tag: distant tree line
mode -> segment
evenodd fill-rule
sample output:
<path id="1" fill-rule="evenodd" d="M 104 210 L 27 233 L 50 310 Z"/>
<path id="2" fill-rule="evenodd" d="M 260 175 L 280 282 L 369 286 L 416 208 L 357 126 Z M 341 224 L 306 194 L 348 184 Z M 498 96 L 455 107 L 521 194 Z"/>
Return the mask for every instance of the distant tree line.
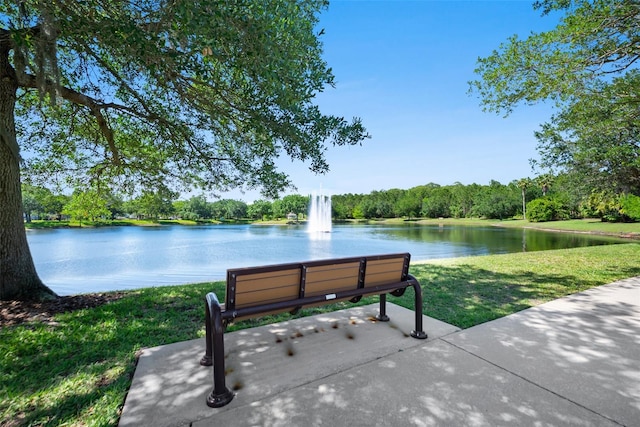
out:
<path id="1" fill-rule="evenodd" d="M 344 194 L 332 196 L 332 216 L 334 220 L 390 218 L 470 218 L 505 219 L 523 217 L 533 222 L 581 218 L 600 218 L 604 221 L 640 221 L 640 196 L 625 193 L 617 194 L 595 191 L 584 193 L 579 186 L 575 186 L 569 176 L 545 174 L 532 179 L 524 178 L 505 185 L 493 180 L 487 185 L 457 183 L 444 186 L 432 183 L 411 188 L 374 191 L 368 194 Z M 141 219 L 163 219 L 172 218 L 198 221 L 217 220 L 269 220 L 285 218 L 291 213 L 302 219 L 307 215 L 310 200 L 308 196 L 294 194 L 272 201 L 261 199 L 249 204 L 239 200 L 227 199 L 208 201 L 204 195 L 193 196 L 185 200 L 179 200 L 179 194 L 165 189 L 146 191 L 134 198 L 126 200 L 110 192 L 84 191 L 78 190 L 69 196 L 57 194 L 43 187 L 23 185 L 23 201 L 25 221 L 29 222 L 32 218 L 51 219 L 71 218 L 80 221 L 112 220 L 121 217 Z"/>
<path id="2" fill-rule="evenodd" d="M 289 195 L 274 201 L 258 200 L 249 205 L 241 200 L 223 199 L 209 202 L 204 195 L 193 196 L 186 200 L 178 200 L 179 194 L 165 189 L 154 191 L 146 191 L 137 197 L 126 200 L 112 192 L 100 192 L 93 190 L 76 190 L 71 195 L 57 194 L 44 187 L 22 184 L 24 216 L 26 223 L 36 219 L 59 220 L 68 218 L 82 222 L 87 221 L 111 220 L 119 218 L 148 219 L 166 219 L 173 218 L 197 221 L 204 220 L 237 220 L 242 219 L 261 220 L 284 218 L 291 212 L 304 216 L 308 209 L 309 198 L 301 195 Z"/>
<path id="3" fill-rule="evenodd" d="M 432 183 L 411 188 L 407 190 L 395 189 L 383 191 L 374 191 L 367 195 L 354 194 L 338 195 L 332 197 L 334 219 L 413 218 L 417 217 L 432 218 L 469 218 L 506 219 L 519 217 L 534 222 L 559 220 L 577 218 L 599 218 L 605 221 L 640 221 L 640 197 L 627 193 L 616 194 L 604 191 L 585 191 L 583 187 L 575 186 L 571 175 L 559 175 L 543 174 L 535 178 L 525 178 L 513 181 L 505 185 L 493 180 L 487 185 L 456 183 L 444 186 Z"/>

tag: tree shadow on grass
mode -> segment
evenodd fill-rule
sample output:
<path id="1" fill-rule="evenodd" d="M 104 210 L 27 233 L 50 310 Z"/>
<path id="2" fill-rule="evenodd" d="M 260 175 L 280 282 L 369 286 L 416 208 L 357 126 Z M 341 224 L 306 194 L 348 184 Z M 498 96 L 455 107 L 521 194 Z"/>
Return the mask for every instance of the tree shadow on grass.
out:
<path id="1" fill-rule="evenodd" d="M 224 300 L 224 284 L 179 286 L 159 292 L 153 289 L 138 290 L 119 300 L 88 310 L 80 310 L 56 316 L 56 321 L 51 323 L 35 322 L 0 329 L 0 425 L 12 426 L 73 424 L 91 418 L 89 424 L 116 425 L 136 368 L 138 352 L 143 348 L 189 340 L 204 336 L 204 294 L 214 290 Z M 236 327 L 241 329 L 263 324 L 335 310 L 355 305 L 340 303 L 329 306 L 304 310 L 295 316 L 285 315 L 241 322 Z M 362 299 L 358 305 L 370 303 L 378 298 Z"/>
<path id="2" fill-rule="evenodd" d="M 35 322 L 0 330 L 0 425 L 12 426 L 73 424 L 88 417 L 99 422 L 89 424 L 116 425 L 136 366 L 136 356 L 141 348 L 193 339 L 203 335 L 204 315 L 204 294 L 214 287 L 205 285 L 178 286 L 172 291 L 139 290 L 119 300 L 88 310 L 80 310 L 56 316 L 56 322 L 48 323 Z"/>
<path id="3" fill-rule="evenodd" d="M 514 273 L 498 273 L 468 265 L 445 266 L 425 264 L 412 266 L 412 272 L 421 283 L 423 291 L 423 302 L 424 314 L 463 329 L 498 318 L 568 295 L 608 283 L 597 279 L 588 280 L 572 275 L 542 274 L 525 271 Z M 612 277 L 628 277 L 640 275 L 640 267 L 636 268 L 616 269 L 609 272 Z M 405 297 L 401 304 L 410 309 L 413 302 Z"/>

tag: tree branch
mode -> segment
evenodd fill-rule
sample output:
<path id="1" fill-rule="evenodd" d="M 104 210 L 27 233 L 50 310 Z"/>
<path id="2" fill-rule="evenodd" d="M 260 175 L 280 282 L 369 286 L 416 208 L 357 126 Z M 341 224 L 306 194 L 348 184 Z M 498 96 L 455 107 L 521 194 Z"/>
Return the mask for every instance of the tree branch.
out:
<path id="1" fill-rule="evenodd" d="M 100 129 L 108 144 L 109 148 L 112 153 L 112 160 L 115 165 L 120 165 L 120 158 L 119 151 L 115 143 L 113 132 L 102 112 L 105 106 L 101 103 L 93 98 L 66 87 L 61 86 L 56 88 L 59 94 L 66 100 L 87 107 L 95 118 Z M 38 88 L 36 77 L 26 73 L 18 83 L 22 87 L 34 89 Z M 47 81 L 45 85 L 55 87 L 55 83 Z"/>

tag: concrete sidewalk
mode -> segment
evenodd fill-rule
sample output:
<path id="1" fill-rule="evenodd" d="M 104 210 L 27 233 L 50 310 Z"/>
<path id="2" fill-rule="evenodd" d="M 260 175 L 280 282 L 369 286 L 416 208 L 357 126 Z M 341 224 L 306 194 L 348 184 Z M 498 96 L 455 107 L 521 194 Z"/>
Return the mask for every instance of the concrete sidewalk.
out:
<path id="1" fill-rule="evenodd" d="M 388 303 L 389 323 L 376 322 L 377 304 L 226 334 L 227 385 L 238 393 L 229 405 L 215 410 L 206 406 L 205 399 L 212 389 L 212 369 L 197 364 L 205 348 L 203 339 L 143 350 L 121 417 L 120 426 L 207 426 L 216 425 L 251 426 L 369 426 L 430 425 L 453 426 L 541 425 L 550 426 L 640 426 L 640 277 L 599 287 L 461 331 L 452 326 L 427 317 L 423 318 L 428 341 L 407 337 L 413 326 L 414 312 Z"/>

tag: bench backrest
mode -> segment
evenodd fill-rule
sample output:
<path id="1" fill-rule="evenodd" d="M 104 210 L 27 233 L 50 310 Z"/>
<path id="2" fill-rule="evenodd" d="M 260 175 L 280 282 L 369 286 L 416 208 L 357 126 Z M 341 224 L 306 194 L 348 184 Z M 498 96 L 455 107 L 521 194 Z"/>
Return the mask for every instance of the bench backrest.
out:
<path id="1" fill-rule="evenodd" d="M 227 270 L 227 290 L 225 306 L 226 311 L 284 301 L 289 301 L 309 296 L 326 295 L 336 292 L 404 281 L 408 274 L 410 253 L 393 254 L 324 260 L 234 269 Z M 286 311 L 281 310 L 269 313 Z M 326 303 L 337 302 L 333 300 Z"/>

